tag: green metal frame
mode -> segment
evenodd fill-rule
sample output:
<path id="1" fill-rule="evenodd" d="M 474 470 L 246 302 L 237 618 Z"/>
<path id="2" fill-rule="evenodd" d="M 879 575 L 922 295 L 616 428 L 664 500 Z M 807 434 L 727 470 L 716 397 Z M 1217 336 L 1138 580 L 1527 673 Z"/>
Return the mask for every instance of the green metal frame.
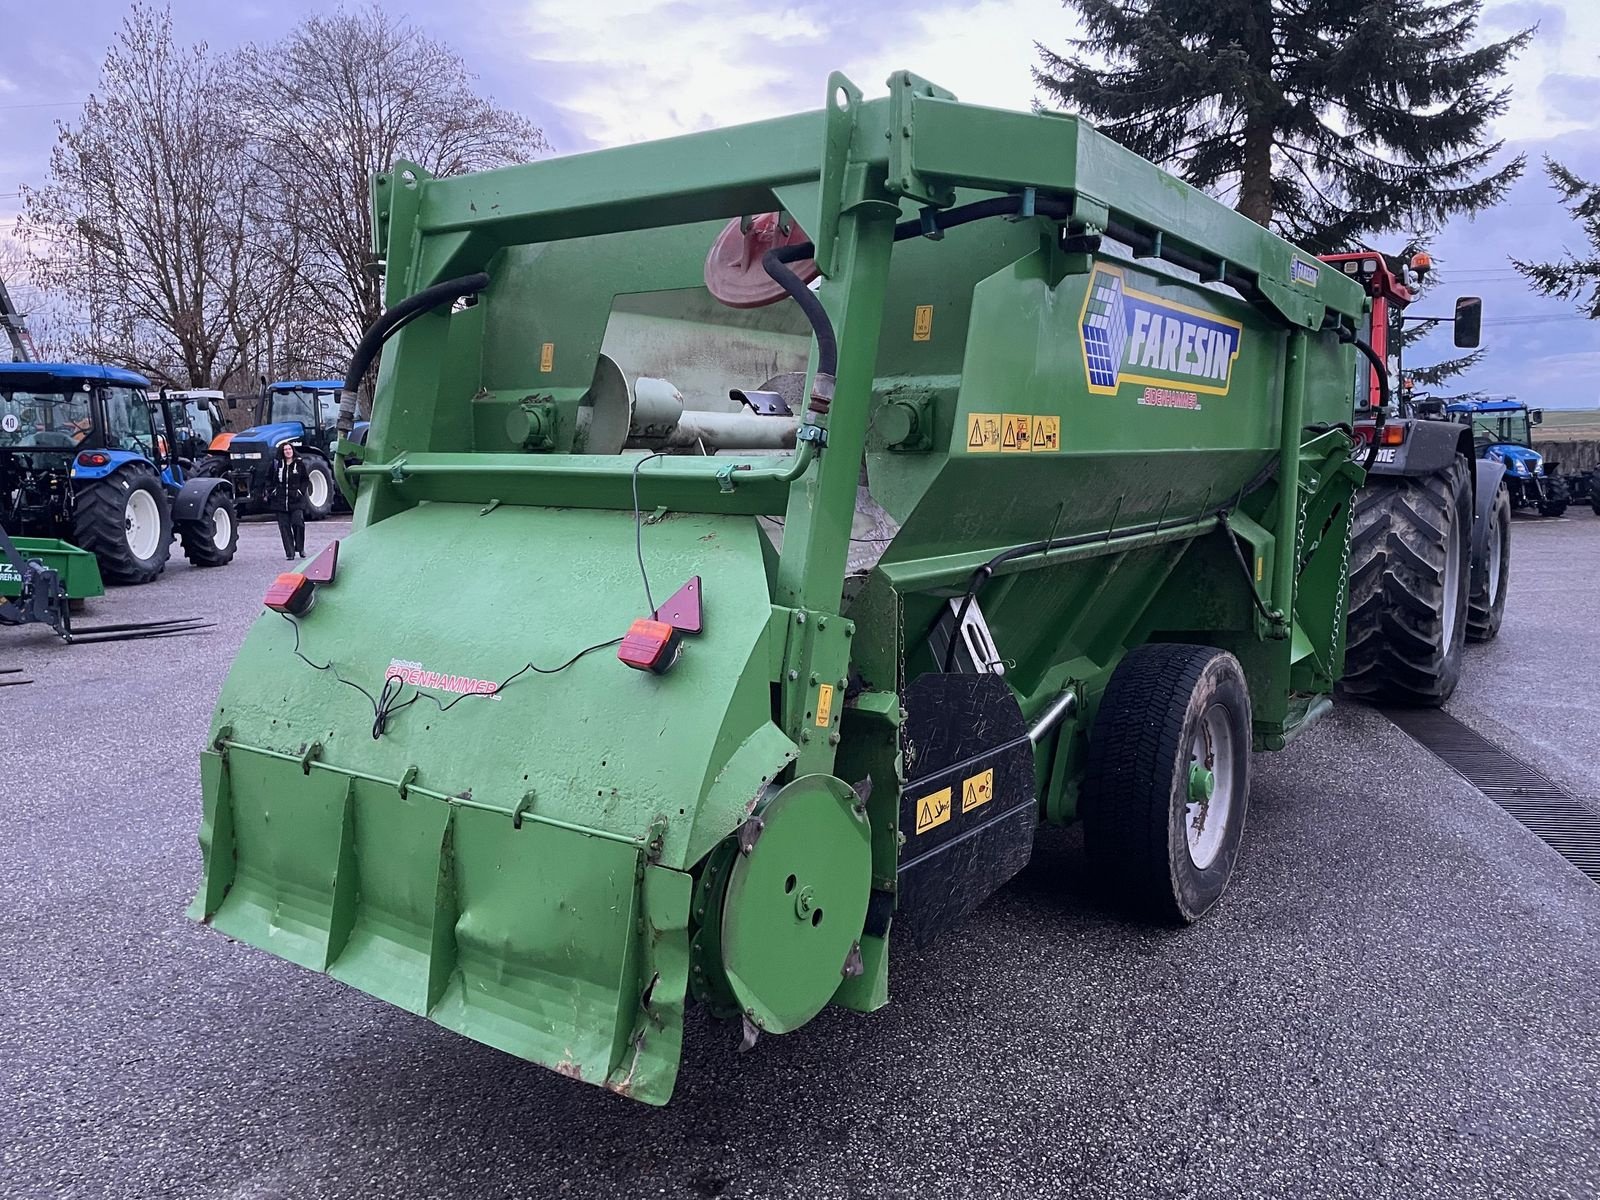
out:
<path id="1" fill-rule="evenodd" d="M 1367 304 L 1358 285 L 1069 117 L 978 109 L 907 73 L 872 101 L 837 73 L 820 112 L 441 180 L 405 162 L 373 181 L 374 230 L 390 304 L 441 281 L 483 269 L 492 281 L 475 305 L 421 315 L 386 347 L 369 438 L 345 474 L 359 492 L 339 578 L 297 628 L 270 614 L 252 631 L 223 693 L 205 762 L 205 879 L 193 915 L 489 1043 L 657 1104 L 672 1091 L 685 993 L 728 1007 L 709 915 L 739 871 L 730 839 L 797 778 L 869 779 L 873 887 L 892 893 L 898 854 L 903 686 L 934 663 L 925 632 L 986 562 L 1023 549 L 986 576 L 981 602 L 1012 665 L 1006 678 L 1028 720 L 1070 689 L 1079 707 L 1034 753 L 1041 817 L 1068 821 L 1100 692 L 1126 649 L 1152 639 L 1207 642 L 1236 652 L 1250 677 L 1258 746 L 1281 746 L 1318 713 L 1341 668 L 1348 497 L 1360 474 L 1347 460 L 1353 353 L 1335 337 Z M 730 217 L 785 211 L 813 234 L 820 298 L 839 337 L 834 401 L 792 457 L 635 459 L 578 453 L 578 420 L 615 296 L 695 287 L 710 237 Z M 488 681 L 619 634 L 639 611 L 634 491 L 652 523 L 642 544 L 659 582 L 705 576 L 709 627 L 669 677 L 621 677 L 599 654 L 464 709 L 409 708 L 382 737 L 368 737 L 359 697 L 293 655 L 380 677 L 401 646 Z M 1124 387 L 1086 391 L 1080 315 L 1109 280 L 1153 304 L 1237 331 L 1228 382 L 1184 411 L 1146 406 Z M 1020 197 L 1019 217 L 896 243 L 896 222 L 994 193 Z M 900 531 L 865 578 L 846 579 L 862 467 Z M 1011 414 L 1057 421 L 1062 444 L 1043 454 L 974 453 L 965 431 Z M 888 934 L 864 931 L 834 999 L 868 1010 L 887 1002 Z M 752 516 L 783 517 L 782 549 L 771 549 Z M 1117 255 L 1100 235 L 1132 242 L 1137 254 Z M 1041 201 L 1067 217 L 1027 215 Z"/>

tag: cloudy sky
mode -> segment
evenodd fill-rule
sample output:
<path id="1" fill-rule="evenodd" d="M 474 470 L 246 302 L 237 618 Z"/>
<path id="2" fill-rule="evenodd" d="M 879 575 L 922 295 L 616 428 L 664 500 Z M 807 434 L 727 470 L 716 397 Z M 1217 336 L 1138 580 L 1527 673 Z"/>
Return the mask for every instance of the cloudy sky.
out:
<path id="1" fill-rule="evenodd" d="M 1025 109 L 1036 97 L 1029 73 L 1036 40 L 1060 46 L 1074 29 L 1058 0 L 873 0 L 586 0 L 466 0 L 446 6 L 421 0 L 386 0 L 389 11 L 402 12 L 461 52 L 497 101 L 539 120 L 558 152 L 570 152 L 819 107 L 828 70 L 842 69 L 872 96 L 892 70 L 907 67 L 970 101 Z M 1541 155 L 1552 154 L 1592 178 L 1600 178 L 1600 4 L 1595 0 L 1488 0 L 1484 32 L 1498 36 L 1538 22 L 1537 40 L 1513 70 L 1514 104 L 1497 128 L 1509 154 L 1526 153 L 1530 169 L 1504 205 L 1474 221 L 1458 221 L 1436 240 L 1441 311 L 1452 293 L 1482 294 L 1486 301 L 1485 362 L 1459 386 L 1504 393 L 1555 407 L 1600 404 L 1600 323 L 1578 320 L 1570 306 L 1532 296 L 1510 268 L 1506 256 L 1549 257 L 1584 244 L 1574 225 L 1556 205 L 1539 169 Z M 0 0 L 0 237 L 10 230 L 19 204 L 18 185 L 41 183 L 57 120 L 70 121 L 96 81 L 99 61 L 126 7 L 120 0 L 71 0 L 69 22 L 62 5 Z M 333 7 L 308 0 L 172 0 L 178 35 L 223 48 L 247 41 L 272 42 L 306 12 Z"/>

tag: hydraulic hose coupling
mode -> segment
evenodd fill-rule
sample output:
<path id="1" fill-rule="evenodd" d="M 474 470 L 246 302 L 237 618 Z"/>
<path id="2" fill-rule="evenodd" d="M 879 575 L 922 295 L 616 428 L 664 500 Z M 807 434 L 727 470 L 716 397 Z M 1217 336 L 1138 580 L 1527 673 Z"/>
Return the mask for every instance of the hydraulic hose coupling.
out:
<path id="1" fill-rule="evenodd" d="M 818 370 L 814 374 L 810 394 L 809 410 L 819 416 L 826 416 L 828 412 L 835 393 L 835 375 Z"/>
<path id="2" fill-rule="evenodd" d="M 352 433 L 357 411 L 357 391 L 342 389 L 340 393 L 339 409 L 336 424 L 336 430 L 341 437 L 347 437 Z"/>

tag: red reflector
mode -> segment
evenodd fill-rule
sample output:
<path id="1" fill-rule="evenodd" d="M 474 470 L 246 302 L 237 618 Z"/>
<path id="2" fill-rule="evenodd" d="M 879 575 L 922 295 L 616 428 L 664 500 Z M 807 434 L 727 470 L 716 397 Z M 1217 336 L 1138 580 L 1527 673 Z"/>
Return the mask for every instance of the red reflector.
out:
<path id="1" fill-rule="evenodd" d="M 1386 446 L 1398 446 L 1404 442 L 1406 431 L 1405 425 L 1386 425 L 1382 428 L 1380 444 Z"/>
<path id="2" fill-rule="evenodd" d="M 663 674 L 673 666 L 681 648 L 681 632 L 668 623 L 640 617 L 634 621 L 618 648 L 618 659 L 631 668 Z"/>
<path id="3" fill-rule="evenodd" d="M 287 572 L 278 575 L 266 593 L 263 603 L 269 609 L 299 617 L 311 609 L 315 596 L 315 586 L 309 578 L 297 572 Z"/>
<path id="4" fill-rule="evenodd" d="M 304 577 L 319 585 L 332 584 L 336 572 L 339 542 L 336 540 L 329 543 L 303 570 Z"/>
<path id="5" fill-rule="evenodd" d="M 110 461 L 109 456 L 101 452 L 86 452 L 79 453 L 77 460 L 79 465 L 87 467 L 101 467 L 107 465 Z"/>

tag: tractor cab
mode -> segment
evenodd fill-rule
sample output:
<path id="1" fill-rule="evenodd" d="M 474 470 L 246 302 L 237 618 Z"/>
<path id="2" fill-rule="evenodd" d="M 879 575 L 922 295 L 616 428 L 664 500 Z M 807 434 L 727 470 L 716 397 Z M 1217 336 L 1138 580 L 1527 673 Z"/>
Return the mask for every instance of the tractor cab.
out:
<path id="1" fill-rule="evenodd" d="M 1560 474 L 1559 464 L 1545 461 L 1544 456 L 1533 448 L 1532 427 L 1542 423 L 1543 410 L 1533 409 L 1511 397 L 1478 400 L 1453 401 L 1445 404 L 1445 411 L 1452 419 L 1469 421 L 1472 427 L 1474 448 L 1479 458 L 1499 464 L 1503 468 L 1505 481 L 1513 508 L 1534 507 L 1544 516 L 1560 516 L 1570 502 L 1570 482 Z"/>
<path id="2" fill-rule="evenodd" d="M 222 391 L 213 389 L 163 390 L 161 399 L 167 410 L 166 418 L 171 424 L 176 435 L 177 454 L 186 464 L 191 465 L 206 454 L 213 440 L 223 431 L 226 422 L 221 412 L 226 399 Z"/>
<path id="3" fill-rule="evenodd" d="M 297 380 L 272 383 L 261 392 L 254 425 L 237 433 L 219 433 L 209 443 L 209 454 L 195 467 L 200 474 L 229 478 L 242 512 L 261 509 L 265 504 L 272 463 L 284 444 L 293 444 L 301 455 L 308 473 L 307 517 L 316 520 L 331 513 L 338 497 L 331 463 L 336 441 L 340 380 Z M 357 435 L 364 436 L 366 423 L 357 426 Z"/>
<path id="4" fill-rule="evenodd" d="M 165 567 L 173 538 L 180 538 L 191 561 L 207 567 L 231 560 L 236 540 L 230 490 L 218 481 L 189 479 L 179 452 L 180 431 L 171 402 L 151 395 L 149 380 L 131 371 L 99 364 L 0 363 L 0 525 L 11 535 L 69 543 L 93 553 L 107 582 L 142 583 L 157 577 Z"/>

